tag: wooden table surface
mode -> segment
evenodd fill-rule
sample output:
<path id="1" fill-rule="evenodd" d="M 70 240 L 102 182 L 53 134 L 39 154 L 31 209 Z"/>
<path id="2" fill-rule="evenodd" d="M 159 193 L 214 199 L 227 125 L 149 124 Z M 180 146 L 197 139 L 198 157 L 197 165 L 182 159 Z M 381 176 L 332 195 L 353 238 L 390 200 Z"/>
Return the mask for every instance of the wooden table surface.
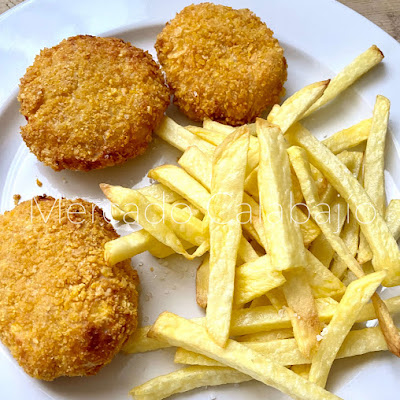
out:
<path id="1" fill-rule="evenodd" d="M 400 0 L 340 0 L 340 2 L 355 10 L 379 26 L 398 41 L 400 41 Z M 0 0 L 0 14 L 4 12 L 23 1 L 24 0 Z"/>

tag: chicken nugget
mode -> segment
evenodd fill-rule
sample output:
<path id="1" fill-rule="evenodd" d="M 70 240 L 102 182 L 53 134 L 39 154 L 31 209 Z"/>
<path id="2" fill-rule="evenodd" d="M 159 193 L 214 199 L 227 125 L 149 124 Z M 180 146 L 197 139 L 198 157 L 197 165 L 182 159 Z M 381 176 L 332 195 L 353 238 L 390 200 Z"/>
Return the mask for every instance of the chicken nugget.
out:
<path id="1" fill-rule="evenodd" d="M 138 276 L 128 260 L 109 267 L 104 260 L 104 243 L 119 237 L 111 224 L 103 218 L 103 212 L 93 204 L 81 199 L 71 200 L 43 196 L 21 203 L 12 210 L 0 216 L 0 339 L 25 371 L 33 377 L 49 381 L 61 376 L 80 376 L 96 374 L 105 364 L 109 363 L 130 335 L 137 329 Z"/>
<path id="2" fill-rule="evenodd" d="M 68 169 L 86 171 L 110 166 L 121 163 L 143 153 L 152 137 L 152 131 L 157 127 L 170 101 L 170 95 L 159 67 L 150 54 L 117 38 L 105 38 L 83 35 L 66 39 L 56 46 L 42 50 L 21 80 L 18 98 L 21 104 L 20 112 L 27 118 L 27 124 L 21 128 L 23 140 L 38 159 L 56 170 Z"/>
<path id="3" fill-rule="evenodd" d="M 280 97 L 284 94 L 283 85 L 287 77 L 287 65 L 284 53 L 273 33 L 254 13 L 247 9 L 234 10 L 230 7 L 208 3 L 202 3 L 184 8 L 174 19 L 167 23 L 162 32 L 158 35 L 155 47 L 157 51 L 159 61 L 166 74 L 167 81 L 174 96 L 174 103 L 191 119 L 201 121 L 207 118 L 230 125 L 240 125 L 254 121 L 267 107 L 279 102 Z"/>

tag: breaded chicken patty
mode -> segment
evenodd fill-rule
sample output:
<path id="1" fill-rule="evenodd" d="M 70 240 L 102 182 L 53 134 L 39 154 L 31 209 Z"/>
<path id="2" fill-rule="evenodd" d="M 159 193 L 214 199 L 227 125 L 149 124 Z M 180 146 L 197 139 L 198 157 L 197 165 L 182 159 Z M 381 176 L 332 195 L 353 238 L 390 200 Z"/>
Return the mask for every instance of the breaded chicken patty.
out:
<path id="1" fill-rule="evenodd" d="M 26 144 L 39 160 L 55 169 L 88 170 L 106 167 L 121 163 L 144 152 L 151 139 L 153 131 L 159 123 L 170 100 L 170 95 L 159 67 L 150 54 L 119 39 L 88 36 L 77 36 L 64 40 L 56 46 L 42 50 L 21 80 L 18 98 L 21 104 L 20 112 L 27 118 L 27 124 L 21 128 L 21 134 Z"/>
<path id="2" fill-rule="evenodd" d="M 174 95 L 174 103 L 191 119 L 201 121 L 206 118 L 232 125 L 240 125 L 254 121 L 264 109 L 278 102 L 283 93 L 283 85 L 287 77 L 287 66 L 283 51 L 273 33 L 254 13 L 247 9 L 234 10 L 230 7 L 208 3 L 187 6 L 169 22 L 158 36 L 155 47 L 157 51 L 159 61 L 166 74 L 167 81 Z"/>
<path id="3" fill-rule="evenodd" d="M 58 200 L 44 196 L 21 203 L 11 211 L 0 216 L 0 339 L 25 371 L 33 377 L 50 381 L 61 376 L 79 376 L 96 374 L 102 366 L 110 362 L 129 336 L 137 329 L 138 275 L 131 267 L 128 260 L 111 267 L 106 265 L 104 258 L 104 243 L 118 237 L 111 224 L 103 218 L 103 212 L 93 204 L 81 199 L 71 200 Z"/>

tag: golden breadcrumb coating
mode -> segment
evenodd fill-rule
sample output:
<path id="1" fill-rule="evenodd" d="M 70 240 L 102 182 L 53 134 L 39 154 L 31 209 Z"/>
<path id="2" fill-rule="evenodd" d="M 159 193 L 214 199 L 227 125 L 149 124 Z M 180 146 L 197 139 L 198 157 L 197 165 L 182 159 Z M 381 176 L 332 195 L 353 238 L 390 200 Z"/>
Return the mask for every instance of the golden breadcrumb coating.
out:
<path id="1" fill-rule="evenodd" d="M 111 224 L 103 218 L 102 211 L 93 204 L 81 199 L 71 200 L 56 200 L 51 197 L 42 196 L 21 203 L 11 211 L 0 216 L 0 338 L 26 372 L 33 377 L 49 381 L 61 376 L 79 376 L 96 374 L 102 366 L 110 362 L 126 340 L 137 328 L 138 280 L 137 272 L 131 268 L 129 260 L 111 267 L 106 265 L 104 258 L 104 243 L 118 237 Z"/>
<path id="2" fill-rule="evenodd" d="M 156 48 L 159 61 L 165 71 L 168 83 L 174 95 L 174 102 L 189 118 L 199 121 L 207 118 L 231 125 L 240 125 L 251 122 L 267 107 L 279 102 L 280 96 L 284 94 L 283 85 L 287 77 L 287 66 L 283 51 L 278 42 L 273 36 L 273 32 L 253 13 L 247 9 L 234 10 L 230 7 L 208 3 L 187 6 L 171 20 L 157 37 Z"/>
<path id="3" fill-rule="evenodd" d="M 90 170 L 115 165 L 143 153 L 151 139 L 152 132 L 159 123 L 170 100 L 170 95 L 159 67 L 150 54 L 119 39 L 88 36 L 77 36 L 64 40 L 56 46 L 42 50 L 21 80 L 19 98 L 21 105 L 21 112 L 27 119 L 27 124 L 21 128 L 21 134 L 26 144 L 39 160 L 55 169 Z"/>

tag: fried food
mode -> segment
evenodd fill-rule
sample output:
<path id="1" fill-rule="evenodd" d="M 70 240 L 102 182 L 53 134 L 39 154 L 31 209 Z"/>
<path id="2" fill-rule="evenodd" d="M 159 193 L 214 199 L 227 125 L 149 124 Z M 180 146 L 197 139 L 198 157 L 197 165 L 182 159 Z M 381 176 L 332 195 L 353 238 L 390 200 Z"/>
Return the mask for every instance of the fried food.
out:
<path id="1" fill-rule="evenodd" d="M 254 13 L 247 9 L 234 10 L 230 7 L 208 3 L 187 6 L 171 20 L 157 37 L 156 48 L 159 60 L 166 74 L 167 81 L 174 95 L 174 103 L 192 120 L 201 121 L 206 118 L 232 125 L 239 125 L 254 121 L 264 109 L 278 102 L 284 92 L 283 85 L 287 77 L 287 65 L 283 51 L 273 33 Z"/>
<path id="2" fill-rule="evenodd" d="M 27 124 L 21 128 L 21 134 L 26 144 L 39 160 L 57 170 L 67 169 L 88 171 L 121 163 L 144 152 L 169 103 L 169 92 L 159 67 L 150 54 L 117 38 L 103 38 L 83 35 L 69 38 L 54 47 L 42 50 L 21 80 L 19 98 L 21 105 L 21 113 L 27 118 Z"/>
<path id="3" fill-rule="evenodd" d="M 104 243 L 118 237 L 111 224 L 103 218 L 103 212 L 93 204 L 81 199 L 69 200 L 42 196 L 22 203 L 0 217 L 0 338 L 24 370 L 33 377 L 49 381 L 61 376 L 95 375 L 119 351 L 129 336 L 136 331 L 138 295 L 137 291 L 138 277 L 127 260 L 114 266 L 107 266 L 104 257 Z"/>

